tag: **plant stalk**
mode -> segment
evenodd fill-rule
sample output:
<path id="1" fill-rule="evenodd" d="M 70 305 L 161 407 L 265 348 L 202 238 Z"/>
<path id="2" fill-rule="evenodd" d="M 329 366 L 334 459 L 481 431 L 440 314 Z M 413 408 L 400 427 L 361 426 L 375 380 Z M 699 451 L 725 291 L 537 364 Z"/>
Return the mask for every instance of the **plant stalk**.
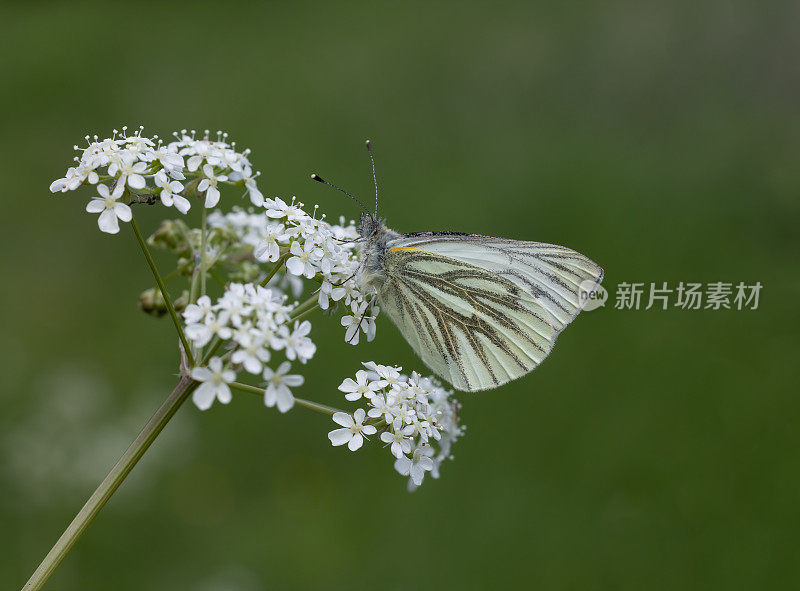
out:
<path id="1" fill-rule="evenodd" d="M 296 404 L 325 414 L 332 415 L 337 412 L 344 412 L 340 409 L 300 398 L 295 397 L 294 399 Z M 233 382 L 228 384 L 232 388 L 258 395 L 264 396 L 265 392 L 265 388 L 259 388 L 251 385 L 238 382 Z"/>
<path id="2" fill-rule="evenodd" d="M 195 365 L 193 354 L 182 328 L 178 316 L 163 280 L 156 267 L 155 262 L 144 240 L 136 222 L 135 218 L 131 218 L 131 226 L 139 244 L 154 276 L 164 299 L 182 345 L 187 359 L 191 368 Z"/>

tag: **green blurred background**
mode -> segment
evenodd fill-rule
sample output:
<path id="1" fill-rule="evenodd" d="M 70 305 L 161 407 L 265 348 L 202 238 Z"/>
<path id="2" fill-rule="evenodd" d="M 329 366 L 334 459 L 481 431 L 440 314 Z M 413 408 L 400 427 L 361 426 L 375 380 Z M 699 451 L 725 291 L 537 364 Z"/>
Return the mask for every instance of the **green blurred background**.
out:
<path id="1" fill-rule="evenodd" d="M 49 589 L 476 589 L 516 587 L 588 590 L 800 588 L 797 554 L 800 540 L 797 374 L 800 151 L 800 11 L 796 2 L 645 2 L 487 3 L 392 2 L 292 3 L 4 3 L 0 47 L 0 177 L 2 181 L 0 326 L 0 589 L 20 587 L 83 502 L 175 382 L 176 356 L 171 326 L 140 314 L 135 297 L 153 283 L 127 227 L 118 237 L 103 236 L 83 207 L 89 192 L 51 197 L 46 187 L 66 169 L 82 136 L 129 124 L 166 137 L 176 128 L 224 129 L 250 149 L 265 193 L 320 203 L 329 214 L 357 215 L 353 204 L 307 179 L 313 170 L 368 198 L 372 187 L 363 139 L 374 141 L 384 214 L 398 231 L 457 230 L 560 243 L 582 251 L 604 265 L 609 290 L 619 282 L 760 281 L 765 285 L 758 311 L 618 311 L 610 307 L 582 315 L 539 371 L 499 390 L 460 397 L 468 430 L 440 478 L 409 495 L 386 450 L 374 444 L 355 454 L 328 445 L 329 418 L 299 408 L 284 417 L 244 394 L 206 414 L 187 404 L 50 580 Z M 319 348 L 299 395 L 333 404 L 337 386 L 363 359 L 422 368 L 389 319 L 380 319 L 377 341 L 354 348 L 344 345 L 340 326 L 318 319 L 313 330 Z M 152 231 L 162 210 L 145 214 L 144 227 Z"/>

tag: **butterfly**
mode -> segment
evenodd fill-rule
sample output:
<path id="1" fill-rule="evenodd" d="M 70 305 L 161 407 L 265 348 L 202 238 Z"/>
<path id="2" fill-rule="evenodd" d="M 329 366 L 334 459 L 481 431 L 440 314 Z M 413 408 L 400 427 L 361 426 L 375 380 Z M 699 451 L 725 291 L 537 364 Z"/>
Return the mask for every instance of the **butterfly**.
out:
<path id="1" fill-rule="evenodd" d="M 360 204 L 363 210 L 359 223 L 360 263 L 356 278 L 360 285 L 374 289 L 381 309 L 387 314 L 416 353 L 431 370 L 460 391 L 477 391 L 495 388 L 531 372 L 549 355 L 559 334 L 580 312 L 586 299 L 580 296 L 591 292 L 603 281 L 603 269 L 586 256 L 563 246 L 456 232 L 399 233 L 389 229 L 377 215 L 377 183 L 371 147 L 367 140 L 376 191 L 375 212 L 371 212 L 354 196 L 314 174 L 312 178 L 344 193 Z"/>

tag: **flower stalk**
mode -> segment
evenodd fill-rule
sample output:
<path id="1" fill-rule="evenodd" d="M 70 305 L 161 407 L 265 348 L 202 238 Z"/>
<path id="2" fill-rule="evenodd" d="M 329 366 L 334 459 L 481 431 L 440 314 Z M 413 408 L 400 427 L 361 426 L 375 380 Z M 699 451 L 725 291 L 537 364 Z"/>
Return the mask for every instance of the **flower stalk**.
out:
<path id="1" fill-rule="evenodd" d="M 329 415 L 333 415 L 337 412 L 342 412 L 340 409 L 301 398 L 294 397 L 294 403 L 315 411 Z M 230 387 L 241 391 L 263 396 L 265 390 L 251 385 L 238 382 L 234 382 L 229 384 Z"/>
<path id="2" fill-rule="evenodd" d="M 180 340 L 188 362 L 191 367 L 195 364 L 191 348 L 186 338 L 180 321 L 164 282 L 156 266 L 152 256 L 134 218 L 132 218 L 130 223 L 140 247 L 156 280 L 158 286 L 161 292 Z"/>

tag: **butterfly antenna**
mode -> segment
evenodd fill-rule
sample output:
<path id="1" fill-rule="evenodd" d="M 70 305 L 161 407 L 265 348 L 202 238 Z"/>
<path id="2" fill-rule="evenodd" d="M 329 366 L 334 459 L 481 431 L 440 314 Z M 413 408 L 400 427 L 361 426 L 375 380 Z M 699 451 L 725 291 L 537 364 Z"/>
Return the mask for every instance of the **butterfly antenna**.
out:
<path id="1" fill-rule="evenodd" d="M 313 172 L 311 175 L 311 179 L 324 184 L 346 195 L 352 199 L 369 215 L 371 215 L 370 211 L 366 207 L 360 200 L 348 192 L 333 184 L 325 180 Z"/>
<path id="2" fill-rule="evenodd" d="M 375 209 L 373 217 L 377 218 L 378 208 L 378 187 L 373 154 L 371 148 L 371 144 L 369 138 L 366 141 L 366 147 L 371 161 L 373 178 L 375 189 Z"/>

